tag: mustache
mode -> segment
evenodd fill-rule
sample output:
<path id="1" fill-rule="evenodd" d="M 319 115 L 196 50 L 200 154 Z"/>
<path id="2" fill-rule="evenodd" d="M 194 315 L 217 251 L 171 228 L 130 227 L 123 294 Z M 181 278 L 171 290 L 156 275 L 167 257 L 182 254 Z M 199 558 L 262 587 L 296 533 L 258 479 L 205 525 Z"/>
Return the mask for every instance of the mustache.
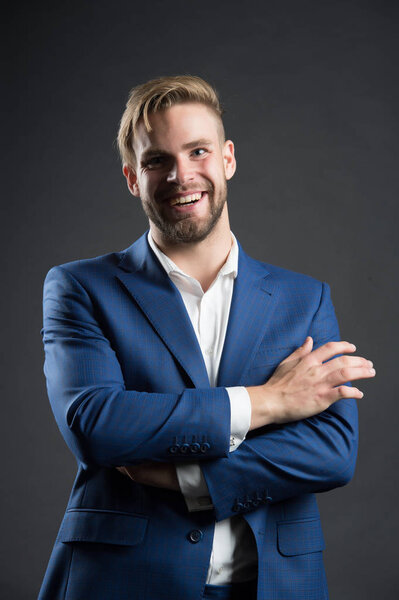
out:
<path id="1" fill-rule="evenodd" d="M 162 193 L 160 196 L 160 200 L 162 201 L 170 199 L 172 197 L 177 196 L 181 194 L 186 194 L 192 192 L 199 192 L 197 191 L 206 192 L 213 192 L 213 186 L 201 184 L 197 185 L 188 187 L 179 187 L 169 188 L 167 192 Z"/>

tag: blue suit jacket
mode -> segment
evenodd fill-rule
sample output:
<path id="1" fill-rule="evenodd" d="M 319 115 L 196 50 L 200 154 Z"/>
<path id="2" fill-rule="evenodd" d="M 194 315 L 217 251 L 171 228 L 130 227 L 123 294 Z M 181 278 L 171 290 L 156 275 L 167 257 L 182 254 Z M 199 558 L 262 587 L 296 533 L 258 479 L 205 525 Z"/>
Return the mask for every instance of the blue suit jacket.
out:
<path id="1" fill-rule="evenodd" d="M 242 514 L 256 537 L 259 561 L 258 596 L 260 600 L 319 600 L 328 596 L 322 560 L 323 538 L 315 494 L 346 484 L 353 475 L 357 446 L 357 414 L 354 400 L 341 400 L 317 416 L 281 426 L 268 427 L 252 432 L 236 451 L 229 453 L 230 405 L 225 386 L 264 384 L 281 361 L 311 334 L 316 346 L 340 337 L 328 286 L 306 276 L 259 262 L 246 255 L 239 244 L 239 262 L 217 387 L 211 389 L 199 345 L 180 294 L 149 247 L 146 233 L 125 251 L 54 267 L 47 275 L 44 291 L 44 318 L 45 372 L 51 405 L 62 435 L 78 462 L 78 472 L 39 595 L 40 600 L 200 600 L 209 565 L 215 521 Z M 135 484 L 114 467 L 146 461 L 200 461 L 215 510 L 189 513 L 181 493 Z"/>

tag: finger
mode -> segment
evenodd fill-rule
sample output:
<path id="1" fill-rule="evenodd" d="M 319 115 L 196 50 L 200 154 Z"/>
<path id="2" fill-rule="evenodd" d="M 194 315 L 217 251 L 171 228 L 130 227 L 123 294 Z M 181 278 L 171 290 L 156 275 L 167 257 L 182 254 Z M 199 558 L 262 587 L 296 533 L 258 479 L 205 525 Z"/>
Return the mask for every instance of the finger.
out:
<path id="1" fill-rule="evenodd" d="M 347 367 L 338 369 L 330 373 L 326 379 L 330 385 L 334 386 L 340 386 L 346 382 L 361 379 L 365 379 L 374 377 L 376 373 L 374 368 L 364 367 Z"/>
<path id="2" fill-rule="evenodd" d="M 133 467 L 131 466 L 126 466 L 128 467 L 122 466 L 118 467 L 116 467 L 119 472 L 128 477 L 132 480 L 134 481 L 135 479 L 135 471 Z"/>
<path id="3" fill-rule="evenodd" d="M 324 363 L 319 367 L 326 376 L 327 377 L 334 371 L 338 369 L 343 369 L 347 368 L 360 367 L 372 369 L 373 365 L 372 361 L 360 356 L 352 356 L 342 355 Z"/>
<path id="4" fill-rule="evenodd" d="M 345 354 L 353 352 L 357 349 L 355 345 L 345 341 L 341 341 L 337 342 L 332 341 L 325 344 L 321 346 L 317 349 L 312 352 L 312 358 L 317 360 L 317 362 L 322 363 L 332 358 L 338 354 Z"/>
<path id="5" fill-rule="evenodd" d="M 121 466 L 120 467 L 116 467 L 117 470 L 121 473 L 125 475 L 127 475 L 127 473 L 125 467 Z"/>
<path id="6" fill-rule="evenodd" d="M 356 399 L 360 399 L 364 396 L 363 392 L 356 387 L 344 385 L 339 386 L 334 388 L 331 392 L 329 396 L 329 400 L 331 400 L 331 403 L 335 402 L 341 399 L 347 398 Z"/>
<path id="7" fill-rule="evenodd" d="M 311 336 L 307 336 L 303 344 L 300 346 L 293 352 L 284 359 L 280 364 L 284 364 L 286 362 L 291 361 L 295 359 L 299 359 L 306 355 L 311 353 L 313 346 L 313 339 Z"/>

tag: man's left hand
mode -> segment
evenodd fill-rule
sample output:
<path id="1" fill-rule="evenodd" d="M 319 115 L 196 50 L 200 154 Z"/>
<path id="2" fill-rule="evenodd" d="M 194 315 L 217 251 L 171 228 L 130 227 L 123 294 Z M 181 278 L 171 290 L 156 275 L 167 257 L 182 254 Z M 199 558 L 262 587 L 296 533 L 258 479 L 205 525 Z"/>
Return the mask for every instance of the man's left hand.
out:
<path id="1" fill-rule="evenodd" d="M 161 463 L 150 462 L 137 465 L 124 466 L 116 467 L 118 471 L 127 476 L 137 483 L 150 486 L 178 491 L 180 491 L 180 487 L 177 478 L 175 465 L 171 463 Z"/>

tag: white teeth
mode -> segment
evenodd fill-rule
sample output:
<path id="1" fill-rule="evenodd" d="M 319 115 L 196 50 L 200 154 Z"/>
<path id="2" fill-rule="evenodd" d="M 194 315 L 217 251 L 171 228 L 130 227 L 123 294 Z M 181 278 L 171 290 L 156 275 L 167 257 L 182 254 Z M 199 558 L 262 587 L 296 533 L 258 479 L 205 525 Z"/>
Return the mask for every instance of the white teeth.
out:
<path id="1" fill-rule="evenodd" d="M 198 200 L 201 198 L 202 194 L 200 191 L 199 193 L 195 193 L 190 195 L 180 197 L 172 199 L 170 203 L 172 206 L 178 204 L 185 204 L 193 201 Z"/>

